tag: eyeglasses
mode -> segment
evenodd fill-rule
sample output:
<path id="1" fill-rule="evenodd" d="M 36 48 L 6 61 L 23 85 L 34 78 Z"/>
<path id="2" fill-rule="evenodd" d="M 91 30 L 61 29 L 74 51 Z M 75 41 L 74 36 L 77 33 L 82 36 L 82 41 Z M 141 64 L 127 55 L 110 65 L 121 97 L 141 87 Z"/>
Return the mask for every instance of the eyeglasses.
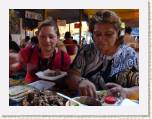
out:
<path id="1" fill-rule="evenodd" d="M 108 31 L 104 33 L 103 33 L 99 31 L 93 31 L 93 35 L 96 37 L 102 37 L 103 36 L 107 37 L 111 37 L 115 34 L 114 33 L 113 31 Z"/>

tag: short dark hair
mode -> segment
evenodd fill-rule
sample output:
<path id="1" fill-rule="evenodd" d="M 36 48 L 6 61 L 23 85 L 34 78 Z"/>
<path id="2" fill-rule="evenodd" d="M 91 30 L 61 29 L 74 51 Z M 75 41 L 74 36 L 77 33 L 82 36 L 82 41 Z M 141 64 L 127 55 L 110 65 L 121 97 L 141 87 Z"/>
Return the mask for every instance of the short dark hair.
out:
<path id="1" fill-rule="evenodd" d="M 71 33 L 70 32 L 66 32 L 64 36 L 65 40 L 67 38 L 71 38 Z"/>
<path id="2" fill-rule="evenodd" d="M 129 26 L 126 26 L 125 29 L 125 33 L 131 34 L 132 30 L 133 29 Z"/>
<path id="3" fill-rule="evenodd" d="M 26 36 L 25 38 L 25 42 L 28 42 L 30 40 L 30 36 Z"/>
<path id="4" fill-rule="evenodd" d="M 34 44 L 38 44 L 38 40 L 37 36 L 33 36 L 31 39 L 31 43 Z"/>
<path id="5" fill-rule="evenodd" d="M 38 27 L 38 33 L 39 33 L 42 27 L 49 26 L 54 27 L 54 28 L 56 32 L 57 36 L 60 36 L 59 29 L 56 22 L 57 21 L 53 21 L 55 20 L 51 17 L 49 17 L 49 18 L 41 22 L 39 26 Z"/>
<path id="6" fill-rule="evenodd" d="M 95 15 L 90 19 L 89 28 L 89 30 L 93 33 L 94 28 L 95 24 L 100 23 L 109 23 L 114 25 L 115 29 L 119 31 L 121 28 L 121 22 L 120 18 L 115 12 L 108 10 L 99 10 L 101 11 L 97 11 Z"/>

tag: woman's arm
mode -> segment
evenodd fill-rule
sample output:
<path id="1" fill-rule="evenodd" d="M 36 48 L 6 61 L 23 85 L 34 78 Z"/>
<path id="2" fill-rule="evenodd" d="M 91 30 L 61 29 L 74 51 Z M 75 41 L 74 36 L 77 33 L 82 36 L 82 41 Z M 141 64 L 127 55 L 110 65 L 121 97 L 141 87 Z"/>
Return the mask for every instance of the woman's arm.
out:
<path id="1" fill-rule="evenodd" d="M 80 86 L 78 86 L 81 79 L 81 75 L 79 70 L 70 69 L 68 72 L 68 76 L 66 82 L 69 88 L 69 89 L 74 90 L 78 90 L 78 87 Z"/>
<path id="2" fill-rule="evenodd" d="M 139 100 L 139 86 L 135 86 L 130 88 L 126 88 L 123 90 L 126 90 L 126 95 L 127 93 L 126 97 L 130 99 L 137 100 Z"/>
<path id="3" fill-rule="evenodd" d="M 68 79 L 66 80 L 67 86 L 68 84 L 69 89 L 79 91 L 80 95 L 85 96 L 97 97 L 96 96 L 96 89 L 94 84 L 88 80 L 84 78 L 82 78 L 79 70 L 77 70 L 71 69 L 68 73 Z"/>

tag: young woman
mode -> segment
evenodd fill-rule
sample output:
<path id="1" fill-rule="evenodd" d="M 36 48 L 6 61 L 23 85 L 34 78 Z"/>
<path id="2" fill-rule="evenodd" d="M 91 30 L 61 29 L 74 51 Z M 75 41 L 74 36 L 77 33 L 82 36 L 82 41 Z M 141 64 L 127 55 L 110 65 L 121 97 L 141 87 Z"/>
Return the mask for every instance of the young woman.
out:
<path id="1" fill-rule="evenodd" d="M 60 50 L 56 47 L 56 45 L 59 39 L 59 30 L 56 23 L 53 19 L 48 19 L 44 21 L 38 26 L 37 38 L 38 36 L 38 45 L 30 45 L 26 47 L 19 52 L 19 54 L 10 54 L 10 71 L 16 71 L 20 70 L 23 65 L 26 65 L 27 75 L 26 73 L 25 81 L 29 83 L 37 80 L 39 78 L 34 74 L 39 71 L 42 71 L 49 68 L 49 69 L 58 70 L 67 71 L 71 62 L 70 58 L 68 54 Z"/>

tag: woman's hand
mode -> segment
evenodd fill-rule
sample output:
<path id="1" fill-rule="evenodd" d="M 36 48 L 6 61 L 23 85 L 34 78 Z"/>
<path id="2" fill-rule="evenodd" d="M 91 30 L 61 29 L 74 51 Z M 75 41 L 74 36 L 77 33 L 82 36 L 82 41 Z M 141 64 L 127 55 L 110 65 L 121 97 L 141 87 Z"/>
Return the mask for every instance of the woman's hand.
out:
<path id="1" fill-rule="evenodd" d="M 96 89 L 94 84 L 88 80 L 82 80 L 79 84 L 79 89 L 80 95 L 85 96 L 89 96 L 97 98 L 96 97 Z"/>
<path id="2" fill-rule="evenodd" d="M 118 96 L 123 96 L 121 97 L 126 98 L 128 94 L 127 95 L 127 91 L 125 87 L 124 89 L 121 85 L 114 83 L 107 83 L 106 86 L 110 92 L 111 93 L 113 94 L 111 95 Z"/>

